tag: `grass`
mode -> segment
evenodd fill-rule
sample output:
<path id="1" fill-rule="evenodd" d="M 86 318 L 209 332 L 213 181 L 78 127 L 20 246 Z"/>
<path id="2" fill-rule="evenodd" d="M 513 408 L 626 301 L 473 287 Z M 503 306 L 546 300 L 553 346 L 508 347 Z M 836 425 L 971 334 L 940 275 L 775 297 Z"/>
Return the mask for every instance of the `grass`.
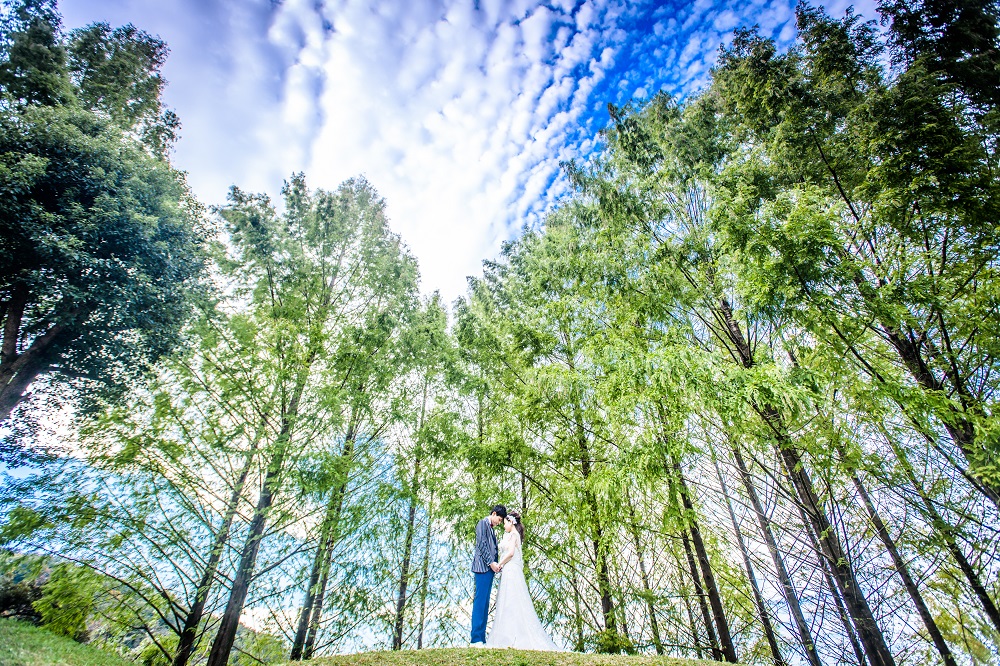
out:
<path id="1" fill-rule="evenodd" d="M 0 665 L 5 666 L 135 666 L 132 662 L 127 661 L 117 655 L 105 652 L 95 647 L 78 643 L 68 638 L 58 636 L 46 630 L 20 621 L 0 618 Z"/>
<path id="2" fill-rule="evenodd" d="M 396 652 L 373 652 L 318 658 L 301 664 L 305 666 L 699 666 L 706 666 L 711 662 L 645 655 L 633 656 L 541 652 L 514 650 L 461 648 L 457 649 L 430 649 L 417 651 L 407 650 Z M 88 645 L 84 645 L 23 622 L 0 618 L 0 666 L 136 666 L 119 656 Z"/>
<path id="3" fill-rule="evenodd" d="M 310 666 L 696 666 L 717 663 L 651 655 L 633 656 L 541 652 L 503 649 L 463 648 L 459 649 L 430 649 L 417 651 L 407 650 L 396 652 L 374 652 L 318 658 L 302 664 Z"/>

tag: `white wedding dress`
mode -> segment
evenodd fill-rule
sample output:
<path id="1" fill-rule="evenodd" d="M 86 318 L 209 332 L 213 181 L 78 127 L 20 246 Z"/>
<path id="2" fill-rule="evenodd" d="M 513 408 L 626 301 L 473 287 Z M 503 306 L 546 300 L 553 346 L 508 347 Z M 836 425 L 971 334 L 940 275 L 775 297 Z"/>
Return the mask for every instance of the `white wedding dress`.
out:
<path id="1" fill-rule="evenodd" d="M 502 568 L 501 577 L 496 602 L 493 625 L 486 643 L 487 648 L 512 648 L 528 650 L 553 651 L 562 651 L 548 635 L 537 616 L 524 575 L 521 543 L 519 533 L 515 529 L 505 533 L 499 544 L 499 558 L 501 562 L 512 549 L 515 555 Z"/>

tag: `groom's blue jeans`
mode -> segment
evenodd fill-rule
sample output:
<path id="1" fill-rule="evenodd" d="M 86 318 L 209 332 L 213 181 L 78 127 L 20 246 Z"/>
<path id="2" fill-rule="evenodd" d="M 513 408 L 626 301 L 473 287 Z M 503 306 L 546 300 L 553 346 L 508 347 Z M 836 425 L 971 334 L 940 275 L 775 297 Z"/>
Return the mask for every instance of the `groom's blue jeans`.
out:
<path id="1" fill-rule="evenodd" d="M 473 605 L 471 628 L 471 643 L 486 642 L 486 631 L 490 598 L 495 574 L 492 570 L 485 573 L 475 573 L 475 591 Z"/>

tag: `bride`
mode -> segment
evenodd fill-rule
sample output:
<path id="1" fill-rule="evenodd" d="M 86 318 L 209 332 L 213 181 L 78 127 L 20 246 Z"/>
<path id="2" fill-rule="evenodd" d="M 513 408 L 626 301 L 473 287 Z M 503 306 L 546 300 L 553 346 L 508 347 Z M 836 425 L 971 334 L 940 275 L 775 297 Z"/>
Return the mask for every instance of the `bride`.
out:
<path id="1" fill-rule="evenodd" d="M 522 548 L 524 530 L 519 514 L 510 511 L 504 521 L 505 533 L 499 544 L 500 556 L 499 566 L 503 569 L 496 601 L 494 621 L 486 646 L 492 648 L 513 648 L 529 650 L 560 651 L 559 647 L 550 638 L 537 617 L 524 576 Z"/>

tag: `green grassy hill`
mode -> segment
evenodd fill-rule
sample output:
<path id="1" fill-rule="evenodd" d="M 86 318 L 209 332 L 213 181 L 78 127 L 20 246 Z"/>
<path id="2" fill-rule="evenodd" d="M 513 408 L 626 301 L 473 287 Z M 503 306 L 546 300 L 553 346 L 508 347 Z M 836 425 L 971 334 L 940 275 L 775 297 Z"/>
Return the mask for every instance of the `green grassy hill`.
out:
<path id="1" fill-rule="evenodd" d="M 296 662 L 305 666 L 698 666 L 718 663 L 651 656 L 625 656 L 463 648 L 392 652 L 373 652 L 320 658 L 306 662 Z M 0 618 L 0 666 L 135 666 L 133 662 L 91 646 L 83 645 L 23 622 Z"/>
<path id="2" fill-rule="evenodd" d="M 651 656 L 627 656 L 569 653 L 536 652 L 532 651 L 465 648 L 461 649 L 430 649 L 417 651 L 407 650 L 396 652 L 373 652 L 320 658 L 303 663 L 311 666 L 698 666 L 719 663 L 703 661 Z"/>
<path id="3" fill-rule="evenodd" d="M 0 666 L 135 666 L 132 662 L 127 661 L 118 656 L 98 649 L 92 646 L 80 644 L 68 638 L 58 636 L 48 631 L 23 622 L 0 618 Z"/>

